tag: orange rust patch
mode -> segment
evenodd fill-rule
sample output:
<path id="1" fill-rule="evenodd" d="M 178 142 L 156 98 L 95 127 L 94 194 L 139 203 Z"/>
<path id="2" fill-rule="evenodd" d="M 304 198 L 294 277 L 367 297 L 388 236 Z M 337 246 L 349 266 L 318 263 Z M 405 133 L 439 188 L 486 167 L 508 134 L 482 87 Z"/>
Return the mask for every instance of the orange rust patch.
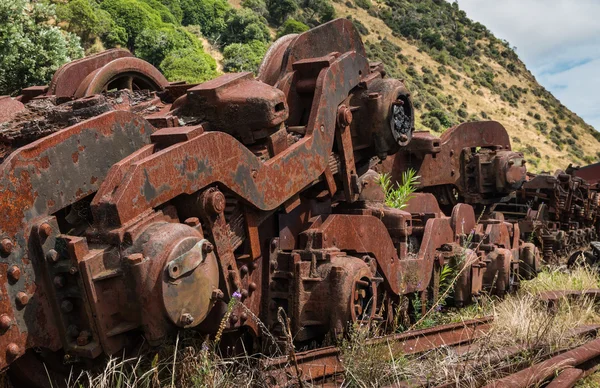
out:
<path id="1" fill-rule="evenodd" d="M 72 159 L 74 163 L 77 163 L 79 158 L 79 152 L 74 152 L 72 155 Z"/>

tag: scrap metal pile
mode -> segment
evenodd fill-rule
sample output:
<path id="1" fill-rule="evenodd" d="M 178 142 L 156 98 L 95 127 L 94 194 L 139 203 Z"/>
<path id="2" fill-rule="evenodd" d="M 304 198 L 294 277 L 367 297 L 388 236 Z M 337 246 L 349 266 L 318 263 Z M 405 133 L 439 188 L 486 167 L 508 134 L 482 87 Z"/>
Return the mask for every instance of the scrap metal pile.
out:
<path id="1" fill-rule="evenodd" d="M 562 172 L 554 176 L 527 174 L 523 154 L 512 151 L 507 131 L 497 122 L 464 123 L 445 132 L 440 138 L 414 130 L 414 110 L 404 82 L 388 77 L 381 63 L 369 63 L 359 35 L 349 20 L 336 20 L 302 34 L 283 37 L 268 51 L 256 79 L 251 73 L 227 74 L 202 84 L 170 83 L 154 67 L 123 50 L 111 50 L 62 66 L 47 87 L 27 88 L 19 98 L 0 98 L 0 369 L 24 370 L 36 360 L 68 359 L 83 362 L 122 352 L 140 332 L 151 345 L 166 340 L 182 328 L 215 334 L 233 297 L 241 299 L 225 323 L 231 349 L 265 349 L 286 345 L 277 311 L 285 310 L 297 345 L 317 343 L 330 334 L 341 335 L 352 321 L 388 323 L 410 318 L 412 305 L 405 300 L 416 297 L 425 302 L 439 298 L 440 271 L 447 263 L 461 274 L 450 299 L 462 306 L 484 290 L 500 296 L 517 288 L 520 279 L 534 277 L 540 265 L 540 251 L 546 258 L 597 238 L 598 185 Z M 383 191 L 377 182 L 378 172 L 389 172 L 395 181 L 410 167 L 419 174 L 419 191 L 403 210 L 385 207 Z M 266 336 L 252 315 L 258 318 L 274 336 Z"/>

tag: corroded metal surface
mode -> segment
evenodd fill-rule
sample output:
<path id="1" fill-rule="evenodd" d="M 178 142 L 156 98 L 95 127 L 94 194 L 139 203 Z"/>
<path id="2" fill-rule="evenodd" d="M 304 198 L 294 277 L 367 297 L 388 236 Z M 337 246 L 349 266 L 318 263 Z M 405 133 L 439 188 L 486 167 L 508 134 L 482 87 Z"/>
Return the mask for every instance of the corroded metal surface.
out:
<path id="1" fill-rule="evenodd" d="M 525 220 L 494 206 L 534 192 L 579 244 L 594 237 L 598 197 L 595 188 L 570 174 L 526 179 L 523 156 L 511 150 L 506 130 L 496 122 L 466 123 L 449 130 L 441 138 L 414 130 L 414 110 L 404 82 L 388 77 L 381 63 L 369 63 L 360 37 L 349 20 L 336 20 L 277 43 L 264 61 L 258 80 L 248 73 L 228 74 L 202 84 L 168 83 L 157 69 L 123 51 L 111 51 L 62 67 L 50 86 L 25 89 L 15 112 L 2 119 L 0 181 L 0 370 L 44 347 L 44 357 L 86 360 L 121 352 L 140 332 L 149 344 L 159 344 L 186 327 L 213 336 L 221 326 L 232 344 L 225 351 L 233 353 L 250 345 L 267 352 L 288 347 L 281 312 L 287 316 L 296 346 L 309 346 L 343 334 L 353 322 L 389 328 L 393 322 L 407 322 L 418 314 L 406 301 L 421 300 L 421 313 L 439 299 L 441 269 L 450 265 L 459 275 L 447 302 L 462 306 L 484 291 L 500 296 L 518 288 L 520 275 L 530 279 L 539 269 L 540 249 L 526 237 L 545 209 L 537 202 Z M 391 172 L 395 180 L 410 166 L 420 174 L 419 192 L 401 209 L 388 207 L 375 170 Z M 415 349 L 426 349 L 442 342 L 460 342 L 460 337 L 449 333 L 427 339 L 393 339 Z M 335 363 L 323 350 L 327 365 Z"/>

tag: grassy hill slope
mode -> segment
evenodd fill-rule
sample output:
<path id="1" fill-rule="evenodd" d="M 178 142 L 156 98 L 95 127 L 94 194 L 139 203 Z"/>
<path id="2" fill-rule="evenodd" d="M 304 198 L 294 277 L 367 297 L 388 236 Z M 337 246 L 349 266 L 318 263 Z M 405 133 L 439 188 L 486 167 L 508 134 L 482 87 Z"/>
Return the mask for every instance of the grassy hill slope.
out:
<path id="1" fill-rule="evenodd" d="M 416 39 L 404 36 L 390 27 L 395 26 L 389 15 L 391 1 L 378 3 L 359 1 L 334 2 L 337 16 L 353 18 L 360 28 L 371 60 L 382 59 L 391 74 L 405 79 L 413 95 L 417 112 L 417 128 L 440 133 L 449 126 L 460 122 L 481 119 L 491 119 L 499 121 L 507 128 L 513 143 L 513 148 L 526 153 L 530 171 L 553 171 L 559 168 L 565 169 L 570 163 L 583 165 L 597 161 L 599 157 L 600 134 L 538 84 L 535 78 L 507 44 L 496 39 L 488 32 L 469 44 L 467 38 L 467 47 L 474 47 L 477 52 L 460 58 L 445 54 L 446 49 L 438 50 L 425 42 L 422 36 Z M 436 1 L 422 1 L 413 3 L 429 3 L 428 13 L 451 7 L 448 3 Z"/>

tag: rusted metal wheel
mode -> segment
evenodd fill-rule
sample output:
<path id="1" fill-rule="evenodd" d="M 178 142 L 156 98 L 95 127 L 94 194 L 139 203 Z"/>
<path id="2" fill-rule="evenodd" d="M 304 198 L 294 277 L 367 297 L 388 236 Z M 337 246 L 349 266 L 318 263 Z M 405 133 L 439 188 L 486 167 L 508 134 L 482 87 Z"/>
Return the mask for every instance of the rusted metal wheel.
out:
<path id="1" fill-rule="evenodd" d="M 267 52 L 260 65 L 257 78 L 264 83 L 274 86 L 278 79 L 284 66 L 283 65 L 286 50 L 299 34 L 289 34 L 280 38 L 273 43 Z"/>
<path id="2" fill-rule="evenodd" d="M 356 279 L 353 284 L 351 302 L 351 316 L 353 321 L 362 321 L 360 320 L 368 321 L 372 320 L 377 309 L 377 293 L 376 284 L 368 277 L 362 277 Z"/>
<path id="3" fill-rule="evenodd" d="M 108 91 L 115 89 L 119 90 L 123 89 L 136 90 L 145 90 L 156 91 L 163 90 L 169 83 L 159 70 L 147 62 L 137 58 L 126 57 L 114 60 L 88 75 L 82 82 L 75 93 L 75 98 L 81 98 Z"/>

